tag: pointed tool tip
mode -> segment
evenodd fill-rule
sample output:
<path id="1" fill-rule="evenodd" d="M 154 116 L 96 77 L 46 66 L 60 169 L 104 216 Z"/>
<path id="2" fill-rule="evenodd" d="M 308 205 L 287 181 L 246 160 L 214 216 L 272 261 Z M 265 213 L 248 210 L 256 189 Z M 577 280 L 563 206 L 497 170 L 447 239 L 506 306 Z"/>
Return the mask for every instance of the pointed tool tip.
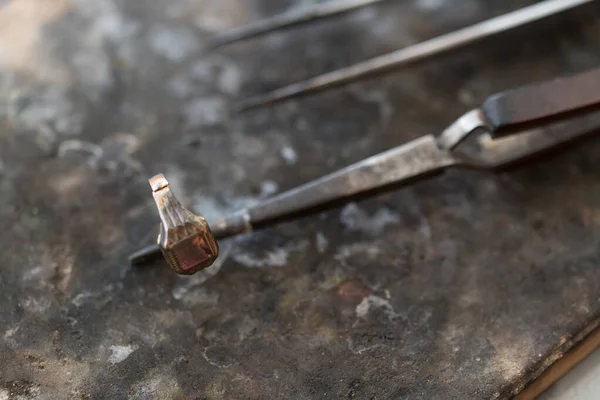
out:
<path id="1" fill-rule="evenodd" d="M 270 92 L 245 99 L 239 102 L 236 109 L 240 112 L 275 104 L 295 99 L 306 95 L 310 93 L 314 93 L 347 81 L 348 75 L 344 70 L 340 70 L 333 73 L 326 74 L 278 88 Z"/>
<path id="2" fill-rule="evenodd" d="M 130 265 L 142 265 L 160 257 L 162 254 L 160 248 L 157 244 L 155 244 L 143 248 L 130 255 L 128 258 Z"/>
<path id="3" fill-rule="evenodd" d="M 224 41 L 218 36 L 216 36 L 208 39 L 204 46 L 204 52 L 209 53 L 218 49 L 228 43 Z"/>
<path id="4" fill-rule="evenodd" d="M 305 94 L 307 90 L 305 85 L 294 84 L 292 85 L 286 86 L 264 94 L 248 98 L 241 101 L 237 104 L 236 109 L 237 112 L 243 112 L 263 107 L 269 105 L 273 105 L 285 101 L 290 100 L 298 96 Z"/>
<path id="5" fill-rule="evenodd" d="M 236 114 L 240 114 L 248 111 L 252 108 L 247 106 L 243 103 L 239 103 L 239 104 L 234 106 L 234 111 Z"/>
<path id="6" fill-rule="evenodd" d="M 251 98 L 244 100 L 243 100 L 237 103 L 234 108 L 236 113 L 242 113 L 258 108 L 267 104 L 267 102 L 263 101 L 262 97 L 253 97 L 255 98 Z"/>

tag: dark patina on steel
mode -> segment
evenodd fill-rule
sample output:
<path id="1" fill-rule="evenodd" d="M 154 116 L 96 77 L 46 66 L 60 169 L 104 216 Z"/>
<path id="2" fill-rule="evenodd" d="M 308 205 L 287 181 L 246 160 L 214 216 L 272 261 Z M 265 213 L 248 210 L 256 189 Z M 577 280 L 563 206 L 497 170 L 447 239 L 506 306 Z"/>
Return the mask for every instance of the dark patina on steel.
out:
<path id="1" fill-rule="evenodd" d="M 169 1 L 6 1 L 0 8 L 1 75 L 0 140 L 0 294 L 0 398 L 220 400 L 459 399 L 510 400 L 600 323 L 600 169 L 600 142 L 595 136 L 521 168 L 494 172 L 450 167 L 444 175 L 326 212 L 221 241 L 218 260 L 192 276 L 177 275 L 160 260 L 155 268 L 131 268 L 126 258 L 142 243 L 155 242 L 159 221 L 147 178 L 163 171 L 180 203 L 205 217 L 218 241 L 217 220 L 309 181 L 443 128 L 492 93 L 600 65 L 600 1 L 559 16 L 550 24 L 531 25 L 377 79 L 234 116 L 236 101 L 457 30 L 534 3 L 530 0 L 387 1 L 307 28 L 256 39 L 207 54 L 198 50 L 213 34 L 305 5 L 306 1 L 173 0 Z M 77 151 L 68 148 L 75 139 L 84 145 Z M 469 141 L 460 144 L 461 152 L 471 151 Z M 292 149 L 294 157 L 283 157 L 283 149 Z"/>

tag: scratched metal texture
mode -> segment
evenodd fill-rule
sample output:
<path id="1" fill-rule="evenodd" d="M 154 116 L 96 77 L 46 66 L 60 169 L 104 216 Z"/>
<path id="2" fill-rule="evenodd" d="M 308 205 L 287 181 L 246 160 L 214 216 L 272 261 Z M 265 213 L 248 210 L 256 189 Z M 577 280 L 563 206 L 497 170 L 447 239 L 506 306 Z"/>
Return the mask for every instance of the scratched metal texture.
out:
<path id="1" fill-rule="evenodd" d="M 600 15 L 597 4 L 379 78 L 239 116 L 232 111 L 237 100 L 419 41 L 534 2 L 530 1 L 438 0 L 392 1 L 337 18 L 203 54 L 202 45 L 213 33 L 297 6 L 302 2 L 266 0 L 146 1 L 93 0 L 15 1 L 0 1 L 0 361 L 0 399 L 508 399 L 598 323 L 600 276 L 600 143 L 594 138 L 539 162 L 498 174 L 462 170 L 338 210 L 221 243 L 221 255 L 214 267 L 188 278 L 177 276 L 161 263 L 136 270 L 127 264 L 128 253 L 155 240 L 159 224 L 146 179 L 163 171 L 178 197 L 208 220 L 418 136 L 437 131 L 495 91 L 595 66 L 600 62 Z"/>

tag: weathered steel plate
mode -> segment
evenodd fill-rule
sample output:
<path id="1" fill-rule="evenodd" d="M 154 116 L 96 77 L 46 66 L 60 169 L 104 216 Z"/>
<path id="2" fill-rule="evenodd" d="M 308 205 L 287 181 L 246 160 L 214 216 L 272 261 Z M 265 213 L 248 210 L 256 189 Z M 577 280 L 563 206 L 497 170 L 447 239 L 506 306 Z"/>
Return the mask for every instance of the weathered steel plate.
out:
<path id="1" fill-rule="evenodd" d="M 500 174 L 458 170 L 426 183 L 222 244 L 219 262 L 192 277 L 176 276 L 164 263 L 143 269 L 130 268 L 126 255 L 156 238 L 159 223 L 146 179 L 163 171 L 180 200 L 209 219 L 426 133 L 437 132 L 492 92 L 596 66 L 600 61 L 600 19 L 596 5 L 370 81 L 239 116 L 232 112 L 236 100 L 440 34 L 531 3 L 527 1 L 448 0 L 391 2 L 306 27 L 201 54 L 208 34 L 283 10 L 291 1 L 173 1 L 62 0 L 49 2 L 11 1 L 0 5 L 0 244 L 0 321 L 0 398 L 10 393 L 28 398 L 185 399 L 453 399 L 510 398 L 597 324 L 599 315 L 600 142 L 591 139 L 551 158 Z"/>

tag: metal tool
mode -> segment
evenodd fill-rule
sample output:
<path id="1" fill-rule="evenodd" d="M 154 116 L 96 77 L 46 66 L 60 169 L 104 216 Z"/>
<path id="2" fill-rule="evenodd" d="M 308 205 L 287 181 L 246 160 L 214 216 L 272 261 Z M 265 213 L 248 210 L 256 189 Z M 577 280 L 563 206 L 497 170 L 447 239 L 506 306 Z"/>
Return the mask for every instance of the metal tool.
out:
<path id="1" fill-rule="evenodd" d="M 300 8 L 286 13 L 269 18 L 257 21 L 253 23 L 218 34 L 210 39 L 207 48 L 212 49 L 228 44 L 244 40 L 278 30 L 294 26 L 337 15 L 380 2 L 385 0 L 332 0 L 327 2 Z"/>
<path id="2" fill-rule="evenodd" d="M 150 181 L 162 222 L 158 245 L 149 246 L 131 255 L 130 260 L 133 264 L 143 263 L 163 253 L 174 270 L 180 274 L 184 264 L 185 273 L 192 273 L 209 265 L 216 257 L 216 247 L 212 245 L 213 238 L 220 239 L 263 228 L 349 202 L 361 196 L 369 195 L 441 173 L 451 167 L 464 167 L 482 169 L 492 169 L 525 159 L 591 133 L 600 126 L 600 68 L 571 76 L 509 90 L 489 97 L 480 108 L 467 112 L 439 135 L 427 135 L 280 194 L 225 218 L 213 225 L 212 232 L 201 219 L 183 208 L 169 192 L 156 195 L 169 187 L 163 176 L 155 177 Z M 180 216 L 167 218 L 165 211 L 166 206 L 171 207 L 170 214 Z M 165 231 L 178 230 L 178 235 L 166 235 Z M 193 229 L 179 229 L 186 224 L 193 225 Z M 194 245 L 199 247 L 195 250 L 190 250 Z"/>
<path id="3" fill-rule="evenodd" d="M 301 95 L 319 91 L 404 66 L 466 46 L 480 40 L 535 22 L 592 2 L 594 0 L 546 0 L 535 4 L 423 42 L 344 68 L 321 75 L 305 81 L 292 84 L 275 90 L 269 93 L 246 99 L 240 102 L 237 107 L 238 111 L 243 111 L 270 104 Z M 240 40 L 245 36 L 225 33 L 222 37 Z M 274 24 L 266 21 L 264 25 L 274 28 Z"/>

